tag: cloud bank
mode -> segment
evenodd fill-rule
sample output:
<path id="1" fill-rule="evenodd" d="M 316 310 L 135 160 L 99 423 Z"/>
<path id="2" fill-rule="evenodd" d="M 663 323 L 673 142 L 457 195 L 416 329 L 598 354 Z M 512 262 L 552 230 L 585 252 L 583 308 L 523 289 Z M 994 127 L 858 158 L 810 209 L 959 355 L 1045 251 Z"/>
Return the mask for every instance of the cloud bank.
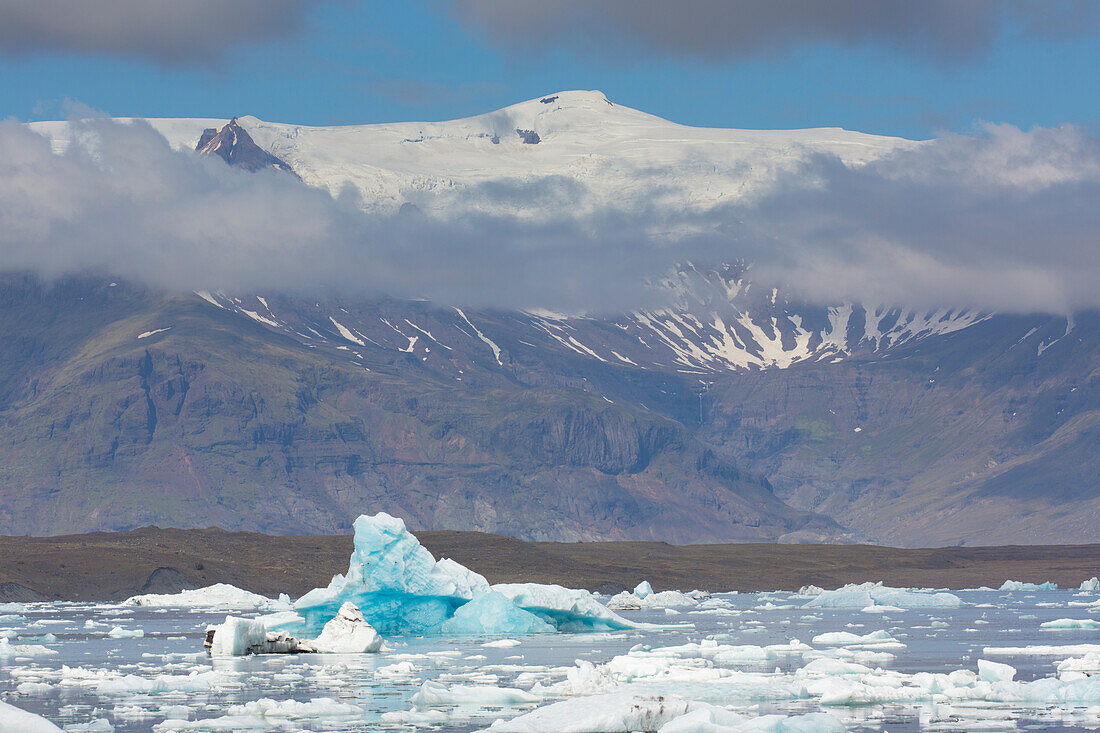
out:
<path id="1" fill-rule="evenodd" d="M 1026 36 L 1061 37 L 1097 31 L 1100 11 L 1090 0 L 923 0 L 919 2 L 884 0 L 670 0 L 514 0 L 504 3 L 493 0 L 450 0 L 453 11 L 466 24 L 485 32 L 490 39 L 521 49 L 559 44 L 605 54 L 631 54 L 655 52 L 712 59 L 729 59 L 784 51 L 803 44 L 875 45 L 942 62 L 972 59 L 986 53 L 1002 29 L 1009 27 Z"/>
<path id="2" fill-rule="evenodd" d="M 227 51 L 238 45 L 288 36 L 301 28 L 309 4 L 303 0 L 96 0 L 0 0 L 0 53 L 12 57 L 52 52 L 135 57 L 167 65 L 193 64 L 215 65 Z"/>
<path id="3" fill-rule="evenodd" d="M 553 178 L 521 188 L 489 185 L 470 192 L 471 197 L 527 198 L 558 209 L 539 224 L 507 216 L 460 215 L 445 219 L 406 210 L 396 215 L 364 214 L 354 192 L 334 197 L 276 172 L 246 173 L 215 159 L 172 150 L 151 127 L 100 120 L 81 124 L 77 143 L 58 155 L 47 140 L 15 122 L 0 123 L 0 270 L 39 272 L 47 277 L 94 272 L 175 290 L 328 292 L 353 296 L 425 297 L 462 305 L 620 312 L 653 303 L 661 295 L 643 283 L 660 279 L 678 263 L 752 262 L 752 279 L 810 302 L 863 301 L 915 307 L 966 306 L 985 310 L 1062 312 L 1100 307 L 1100 140 L 1075 126 L 1026 131 L 997 125 L 973 136 L 952 136 L 903 150 L 863 167 L 850 167 L 831 157 L 814 157 L 754 196 L 710 210 L 675 209 L 660 201 L 623 211 L 574 205 L 590 194 L 581 183 Z M 570 212 L 599 210 L 580 219 Z"/>

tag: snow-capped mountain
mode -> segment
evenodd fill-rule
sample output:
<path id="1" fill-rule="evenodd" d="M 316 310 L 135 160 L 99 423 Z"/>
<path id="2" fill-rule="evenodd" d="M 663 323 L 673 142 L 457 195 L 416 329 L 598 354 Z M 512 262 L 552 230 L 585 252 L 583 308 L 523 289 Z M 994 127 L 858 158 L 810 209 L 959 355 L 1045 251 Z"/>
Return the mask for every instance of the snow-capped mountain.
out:
<path id="1" fill-rule="evenodd" d="M 321 127 L 266 122 L 249 116 L 224 122 L 206 119 L 148 119 L 173 147 L 228 157 L 237 139 L 249 170 L 287 165 L 305 182 L 337 194 L 350 185 L 357 190 L 365 210 L 394 211 L 407 204 L 442 215 L 452 208 L 543 218 L 559 215 L 561 205 L 545 202 L 539 183 L 570 181 L 568 208 L 572 213 L 616 209 L 628 212 L 654 205 L 701 211 L 767 186 L 780 172 L 790 170 L 811 155 L 832 154 L 849 164 L 860 164 L 915 142 L 831 128 L 783 131 L 733 130 L 684 126 L 614 103 L 598 91 L 563 91 L 469 118 L 449 121 Z M 876 306 L 841 303 L 823 309 L 778 300 L 778 293 L 755 293 L 742 265 L 702 271 L 687 263 L 659 285 L 675 293 L 675 306 L 596 320 L 542 312 L 512 315 L 512 321 L 526 324 L 526 341 L 540 341 L 596 360 L 701 373 L 739 369 L 786 367 L 802 361 L 839 358 L 858 350 L 879 351 L 934 335 L 953 332 L 981 320 L 983 315 L 947 309 L 918 313 L 885 304 Z M 360 335 L 350 338 L 327 321 L 348 319 L 333 312 L 300 329 L 237 301 L 243 294 L 225 294 L 218 303 L 304 338 L 334 338 L 337 344 L 411 350 L 425 348 L 430 338 L 375 317 L 354 325 Z M 52 137 L 60 149 L 69 133 L 67 123 L 34 123 L 31 127 Z M 541 193 L 501 197 L 490 194 L 504 187 Z M 452 328 L 470 330 L 459 317 Z"/>
<path id="2" fill-rule="evenodd" d="M 1088 312 L 1075 318 L 997 315 L 944 308 L 918 312 L 889 303 L 804 304 L 753 283 L 751 262 L 709 266 L 684 262 L 657 285 L 670 296 L 664 306 L 602 316 L 458 307 L 425 301 L 303 298 L 278 292 L 200 292 L 179 297 L 93 280 L 52 285 L 18 275 L 0 278 L 0 341 L 8 345 L 0 370 L 0 530 L 53 532 L 138 526 L 149 522 L 296 532 L 333 531 L 368 506 L 404 515 L 417 527 L 475 528 L 537 539 L 806 540 L 876 539 L 898 544 L 1094 541 L 1100 502 L 1094 491 L 1100 403 L 1100 319 Z M 654 205 L 702 211 L 763 189 L 810 156 L 826 152 L 856 166 L 916 142 L 837 130 L 750 131 L 680 126 L 583 91 L 553 94 L 472 118 L 443 122 L 313 128 L 241 118 L 148 120 L 175 148 L 261 162 L 256 169 L 287 166 L 305 183 L 339 194 L 351 186 L 365 210 L 395 213 L 407 205 L 443 215 L 469 210 L 545 219 L 567 201 L 573 211 L 630 210 Z M 61 151 L 70 143 L 71 124 L 32 123 Z"/>
<path id="3" fill-rule="evenodd" d="M 407 202 L 440 214 L 455 206 L 539 217 L 553 208 L 535 196 L 525 202 L 514 196 L 499 198 L 482 189 L 488 184 L 531 185 L 540 182 L 572 182 L 580 188 L 569 188 L 570 207 L 630 209 L 659 195 L 661 204 L 703 209 L 744 195 L 813 153 L 829 153 L 848 163 L 865 162 L 913 142 L 832 128 L 782 131 L 735 130 L 684 126 L 614 103 L 598 91 L 563 91 L 474 117 L 450 121 L 314 127 L 264 121 L 246 115 L 235 119 L 263 150 L 290 165 L 306 183 L 337 193 L 349 185 L 360 193 L 364 209 L 394 212 Z M 147 119 L 177 149 L 195 150 L 205 129 L 222 127 L 229 121 L 212 119 Z M 32 128 L 54 139 L 63 148 L 70 126 L 63 122 L 31 123 Z"/>

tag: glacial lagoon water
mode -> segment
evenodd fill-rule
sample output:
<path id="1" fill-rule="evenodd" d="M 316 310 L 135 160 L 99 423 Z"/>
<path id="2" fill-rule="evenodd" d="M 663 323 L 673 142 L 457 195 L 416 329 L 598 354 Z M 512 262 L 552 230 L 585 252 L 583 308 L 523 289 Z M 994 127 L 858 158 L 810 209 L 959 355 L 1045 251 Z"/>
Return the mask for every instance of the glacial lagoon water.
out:
<path id="1" fill-rule="evenodd" d="M 1069 658 L 1087 658 L 1088 644 L 1100 644 L 1100 629 L 1042 629 L 1041 624 L 1062 619 L 1100 620 L 1099 593 L 1072 590 L 954 591 L 963 605 L 905 610 L 806 608 L 813 598 L 788 592 L 717 594 L 695 606 L 619 611 L 627 619 L 666 626 L 605 633 L 559 633 L 506 637 L 388 636 L 384 652 L 364 655 L 310 654 L 213 658 L 201 648 L 206 627 L 224 620 L 226 610 L 63 603 L 0 606 L 0 701 L 44 716 L 63 729 L 91 731 L 253 730 L 298 731 L 479 730 L 560 700 L 593 694 L 673 697 L 719 705 L 751 719 L 772 714 L 792 716 L 825 711 L 847 730 L 861 731 L 974 730 L 1075 730 L 1100 728 L 1100 678 L 1065 669 L 1059 674 L 1058 663 Z M 1013 666 L 1014 676 L 991 664 L 979 678 L 979 659 Z M 917 673 L 947 674 L 958 670 L 950 684 Z M 700 726 L 681 730 L 735 730 Z"/>

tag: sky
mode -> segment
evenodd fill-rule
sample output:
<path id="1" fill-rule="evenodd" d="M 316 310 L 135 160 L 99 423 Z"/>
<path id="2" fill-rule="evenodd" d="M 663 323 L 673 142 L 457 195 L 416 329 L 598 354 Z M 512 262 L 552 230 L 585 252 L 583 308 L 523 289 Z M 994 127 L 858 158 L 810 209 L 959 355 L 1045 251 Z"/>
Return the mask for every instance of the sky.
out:
<path id="1" fill-rule="evenodd" d="M 614 101 L 685 124 L 763 129 L 833 127 L 924 139 L 950 131 L 967 133 L 986 121 L 1025 128 L 1071 123 L 1095 128 L 1100 122 L 1100 39 L 1095 2 L 990 0 L 904 2 L 788 0 L 579 1 L 413 0 L 380 3 L 361 0 L 242 0 L 227 4 L 204 0 L 102 0 L 93 19 L 79 9 L 84 0 L 0 0 L 0 116 L 23 121 L 64 118 L 87 107 L 114 116 L 225 118 L 249 114 L 268 120 L 318 125 L 460 118 L 565 89 L 599 89 Z"/>
<path id="2" fill-rule="evenodd" d="M 355 296 L 422 297 L 463 305 L 625 312 L 655 298 L 651 285 L 680 263 L 750 262 L 753 280 L 814 303 L 873 302 L 916 308 L 963 307 L 989 311 L 1068 313 L 1100 306 L 1100 27 L 1100 3 L 1087 0 L 420 0 L 384 3 L 346 0 L 96 0 L 30 0 L 0 0 L 0 233 L 0 271 L 29 270 L 50 277 L 87 272 L 125 277 L 174 291 L 326 288 Z M 586 206 L 595 191 L 559 175 L 457 188 L 445 215 L 372 212 L 353 196 L 334 197 L 287 174 L 245 172 L 191 151 L 175 151 L 148 126 L 115 124 L 100 116 L 258 117 L 272 121 L 322 125 L 464 117 L 560 90 L 599 89 L 613 101 L 687 124 L 768 129 L 831 126 L 932 141 L 900 147 L 863 166 L 825 155 L 791 156 L 793 167 L 758 192 L 694 210 L 660 198 Z M 22 121 L 76 118 L 77 143 L 60 153 Z M 516 209 L 485 216 L 475 204 L 486 196 L 506 196 Z M 532 205 L 546 209 L 536 222 L 515 213 Z M 545 185 L 569 196 L 546 197 Z"/>

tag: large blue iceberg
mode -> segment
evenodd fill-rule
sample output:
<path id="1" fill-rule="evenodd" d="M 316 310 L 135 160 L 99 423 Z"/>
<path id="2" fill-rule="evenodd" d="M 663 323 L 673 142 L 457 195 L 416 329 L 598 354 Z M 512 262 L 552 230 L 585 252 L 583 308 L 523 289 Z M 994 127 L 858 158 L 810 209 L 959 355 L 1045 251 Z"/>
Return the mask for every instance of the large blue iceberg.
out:
<path id="1" fill-rule="evenodd" d="M 604 607 L 590 592 L 549 585 L 527 584 L 503 584 L 491 587 L 485 578 L 451 559 L 436 560 L 405 527 L 404 521 L 381 512 L 373 516 L 362 515 L 354 522 L 354 550 L 347 575 L 336 575 L 327 587 L 314 589 L 297 600 L 293 607 L 302 620 L 292 631 L 296 633 L 317 632 L 335 616 L 344 603 L 354 604 L 369 624 L 383 634 L 519 634 L 560 631 L 600 631 L 633 628 L 639 626 Z"/>

